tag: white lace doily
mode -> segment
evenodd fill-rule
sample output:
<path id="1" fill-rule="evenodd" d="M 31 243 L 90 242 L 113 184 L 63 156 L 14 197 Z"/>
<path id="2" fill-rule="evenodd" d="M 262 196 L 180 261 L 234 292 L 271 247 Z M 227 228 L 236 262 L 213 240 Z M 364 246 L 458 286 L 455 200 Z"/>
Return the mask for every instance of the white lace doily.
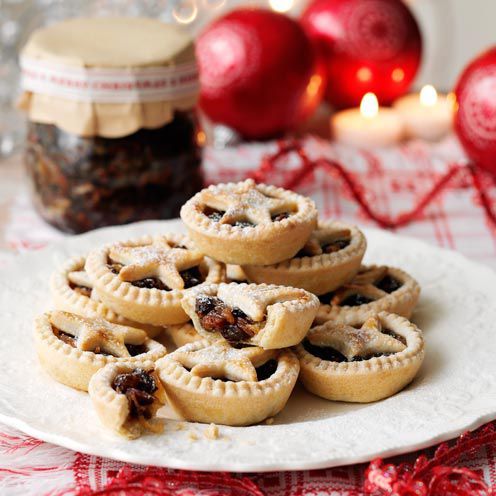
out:
<path id="1" fill-rule="evenodd" d="M 425 333 L 427 350 L 425 363 L 414 383 L 401 393 L 383 401 L 365 405 L 326 402 L 297 388 L 286 408 L 271 424 L 240 428 L 220 427 L 220 439 L 210 440 L 203 434 L 208 426 L 167 421 L 164 435 L 148 435 L 134 441 L 122 440 L 106 432 L 98 422 L 88 396 L 52 381 L 38 365 L 32 342 L 32 320 L 37 313 L 50 308 L 49 277 L 54 268 L 70 256 L 83 253 L 102 242 L 180 229 L 179 222 L 151 222 L 105 229 L 67 239 L 44 250 L 24 255 L 2 271 L 0 282 L 0 420 L 38 438 L 76 450 L 131 462 L 188 469 L 242 471 L 263 471 L 319 468 L 365 461 L 377 456 L 398 454 L 437 443 L 496 418 L 496 362 L 494 355 L 496 274 L 486 267 L 471 262 L 457 254 L 378 230 L 367 230 L 369 245 L 366 261 L 400 266 L 417 278 L 422 286 L 421 300 L 413 319 Z"/>

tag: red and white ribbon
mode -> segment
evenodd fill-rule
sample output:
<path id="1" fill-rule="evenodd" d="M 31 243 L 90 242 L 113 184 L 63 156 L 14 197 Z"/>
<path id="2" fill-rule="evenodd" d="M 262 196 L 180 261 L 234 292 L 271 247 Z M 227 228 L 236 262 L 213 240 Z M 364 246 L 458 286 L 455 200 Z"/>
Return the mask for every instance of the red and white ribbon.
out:
<path id="1" fill-rule="evenodd" d="M 48 61 L 34 59 L 27 57 L 21 57 L 20 61 L 23 89 L 34 93 L 54 96 L 72 100 L 99 103 L 124 103 L 158 101 L 167 101 L 191 97 L 195 97 L 199 89 L 198 72 L 197 65 L 193 63 L 180 64 L 173 67 L 117 68 L 87 68 L 58 65 Z"/>

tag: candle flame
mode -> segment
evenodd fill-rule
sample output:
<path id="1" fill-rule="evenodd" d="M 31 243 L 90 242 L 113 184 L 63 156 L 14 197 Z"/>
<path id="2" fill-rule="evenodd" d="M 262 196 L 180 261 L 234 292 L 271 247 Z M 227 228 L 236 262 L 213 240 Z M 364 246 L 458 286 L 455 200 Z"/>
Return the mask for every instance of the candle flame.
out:
<path id="1" fill-rule="evenodd" d="M 458 108 L 458 104 L 457 100 L 456 95 L 454 92 L 450 92 L 447 96 L 447 99 L 448 103 L 453 111 L 454 112 L 456 112 Z"/>
<path id="2" fill-rule="evenodd" d="M 426 85 L 421 89 L 420 96 L 420 101 L 421 105 L 425 106 L 430 107 L 434 106 L 437 102 L 438 97 L 436 89 L 431 85 Z"/>
<path id="3" fill-rule="evenodd" d="M 294 4 L 294 0 L 269 0 L 269 4 L 272 9 L 274 11 L 282 13 L 287 12 L 292 9 L 292 8 Z"/>
<path id="4" fill-rule="evenodd" d="M 369 118 L 373 118 L 378 114 L 379 110 L 379 106 L 377 98 L 374 93 L 368 92 L 363 97 L 361 101 L 360 108 L 360 112 L 363 117 Z"/>

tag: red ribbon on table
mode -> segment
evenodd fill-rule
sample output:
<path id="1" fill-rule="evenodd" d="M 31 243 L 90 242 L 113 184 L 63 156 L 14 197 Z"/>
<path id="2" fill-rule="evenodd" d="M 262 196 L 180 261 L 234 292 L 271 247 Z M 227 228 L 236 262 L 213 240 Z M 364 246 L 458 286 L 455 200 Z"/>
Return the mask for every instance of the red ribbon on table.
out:
<path id="1" fill-rule="evenodd" d="M 404 226 L 422 217 L 426 209 L 450 184 L 455 178 L 468 171 L 477 194 L 477 198 L 492 226 L 496 229 L 496 210 L 484 186 L 482 177 L 484 173 L 473 164 L 453 164 L 449 166 L 447 171 L 438 178 L 427 192 L 417 200 L 411 209 L 393 216 L 384 215 L 374 209 L 367 200 L 362 186 L 354 176 L 342 163 L 323 157 L 311 160 L 306 153 L 304 147 L 300 141 L 293 139 L 285 141 L 280 141 L 276 152 L 263 158 L 259 168 L 250 175 L 256 182 L 265 182 L 281 160 L 295 153 L 299 158 L 301 163 L 300 167 L 291 173 L 283 185 L 284 189 L 295 189 L 312 173 L 318 169 L 322 169 L 332 176 L 336 176 L 344 182 L 351 196 L 360 207 L 365 216 L 384 228 L 392 229 Z"/>

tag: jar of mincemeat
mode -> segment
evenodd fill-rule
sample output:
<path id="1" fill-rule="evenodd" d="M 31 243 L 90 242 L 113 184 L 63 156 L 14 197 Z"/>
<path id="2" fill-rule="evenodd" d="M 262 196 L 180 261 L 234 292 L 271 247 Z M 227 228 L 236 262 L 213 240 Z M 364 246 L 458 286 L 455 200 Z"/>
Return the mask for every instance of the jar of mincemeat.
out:
<path id="1" fill-rule="evenodd" d="M 198 93 L 198 76 L 192 40 L 177 27 L 154 20 L 142 18 L 97 18 L 93 19 L 71 19 L 34 32 L 21 53 L 23 90 L 20 105 L 28 114 L 25 160 L 36 209 L 48 222 L 66 232 L 77 233 L 103 226 L 144 220 L 176 217 L 182 204 L 202 187 L 201 156 L 197 140 L 195 109 Z"/>

